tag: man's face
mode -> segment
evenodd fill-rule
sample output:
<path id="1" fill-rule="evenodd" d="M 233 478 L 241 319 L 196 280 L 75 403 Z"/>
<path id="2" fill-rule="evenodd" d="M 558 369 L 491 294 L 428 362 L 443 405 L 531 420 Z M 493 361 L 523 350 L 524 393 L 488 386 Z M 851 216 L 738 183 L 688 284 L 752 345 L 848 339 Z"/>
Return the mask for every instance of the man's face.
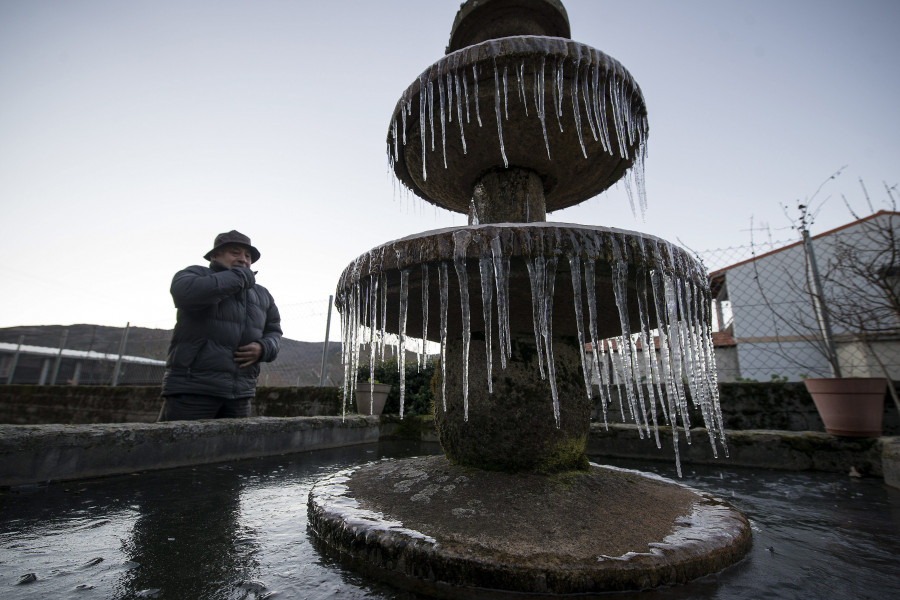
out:
<path id="1" fill-rule="evenodd" d="M 224 265 L 229 269 L 236 266 L 245 267 L 250 267 L 251 263 L 251 256 L 249 248 L 238 244 L 229 244 L 217 250 L 217 252 L 211 256 L 211 260 L 218 262 Z"/>

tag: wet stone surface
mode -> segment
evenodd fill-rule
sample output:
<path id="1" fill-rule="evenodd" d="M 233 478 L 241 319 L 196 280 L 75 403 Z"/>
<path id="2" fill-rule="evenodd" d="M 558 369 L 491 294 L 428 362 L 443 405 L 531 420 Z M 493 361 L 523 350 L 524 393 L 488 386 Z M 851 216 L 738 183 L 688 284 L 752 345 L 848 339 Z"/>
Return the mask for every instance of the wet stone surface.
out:
<path id="1" fill-rule="evenodd" d="M 375 511 L 434 538 L 444 547 L 472 544 L 482 549 L 531 562 L 540 556 L 556 555 L 555 559 L 595 562 L 600 555 L 620 556 L 630 552 L 647 552 L 651 543 L 659 542 L 669 534 L 676 519 L 689 513 L 697 495 L 684 488 L 644 479 L 626 472 L 609 472 L 603 477 L 594 477 L 580 471 L 548 476 L 490 472 L 452 465 L 444 457 L 436 456 L 373 464 L 356 472 L 348 485 L 351 495 L 359 501 L 362 508 Z"/>
<path id="2" fill-rule="evenodd" d="M 485 471 L 451 464 L 441 456 L 370 464 L 336 474 L 316 485 L 310 492 L 308 517 L 311 531 L 320 550 L 356 570 L 399 587 L 441 598 L 504 598 L 526 593 L 537 597 L 640 589 L 683 582 L 720 570 L 738 561 L 751 547 L 751 533 L 746 518 L 723 501 L 670 481 L 637 472 L 601 467 L 546 476 Z"/>

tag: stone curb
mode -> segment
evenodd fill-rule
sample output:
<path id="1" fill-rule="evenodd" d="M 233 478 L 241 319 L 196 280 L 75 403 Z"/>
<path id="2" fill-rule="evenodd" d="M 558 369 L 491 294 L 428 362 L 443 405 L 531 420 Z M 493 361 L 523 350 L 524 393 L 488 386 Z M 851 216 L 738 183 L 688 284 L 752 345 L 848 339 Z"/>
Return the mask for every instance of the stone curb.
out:
<path id="1" fill-rule="evenodd" d="M 726 430 L 728 454 L 723 453 L 721 444 L 717 444 L 718 456 L 713 456 L 712 447 L 705 429 L 691 429 L 691 444 L 686 444 L 683 430 L 679 430 L 679 451 L 682 464 L 703 464 L 803 471 L 808 470 L 849 473 L 852 468 L 862 475 L 885 477 L 887 482 L 888 462 L 893 461 L 894 477 L 900 480 L 900 437 L 860 438 L 835 436 L 827 433 L 766 430 Z M 671 461 L 675 460 L 671 431 L 668 427 L 659 427 L 661 448 L 657 448 L 654 438 L 640 438 L 635 425 L 610 425 L 607 432 L 602 424 L 593 423 L 587 446 L 587 455 Z"/>
<path id="2" fill-rule="evenodd" d="M 152 423 L 75 425 L 0 425 L 0 487 L 95 477 L 240 459 L 377 442 L 379 438 L 379 421 L 377 417 L 348 416 L 345 420 L 340 417 L 301 417 L 287 418 L 261 417 L 238 419 Z"/>

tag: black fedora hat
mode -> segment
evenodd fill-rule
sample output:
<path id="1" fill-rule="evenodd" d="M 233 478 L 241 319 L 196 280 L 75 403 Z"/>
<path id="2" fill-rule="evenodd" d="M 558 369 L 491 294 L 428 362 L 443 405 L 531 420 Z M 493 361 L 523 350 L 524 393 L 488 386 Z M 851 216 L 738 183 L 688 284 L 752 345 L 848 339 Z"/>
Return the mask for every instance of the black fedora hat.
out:
<path id="1" fill-rule="evenodd" d="M 249 248 L 251 255 L 251 263 L 255 263 L 259 259 L 261 255 L 257 248 L 252 245 L 249 237 L 235 230 L 218 234 L 215 239 L 213 249 L 204 255 L 204 259 L 211 260 L 211 255 L 215 253 L 220 247 L 231 244 L 237 244 Z"/>

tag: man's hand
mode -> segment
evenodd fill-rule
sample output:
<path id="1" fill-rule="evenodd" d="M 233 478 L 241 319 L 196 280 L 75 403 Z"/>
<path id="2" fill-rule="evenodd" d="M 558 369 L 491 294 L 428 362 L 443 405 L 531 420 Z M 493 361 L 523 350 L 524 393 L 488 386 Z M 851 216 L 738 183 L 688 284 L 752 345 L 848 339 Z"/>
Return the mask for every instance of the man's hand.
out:
<path id="1" fill-rule="evenodd" d="M 255 284 L 255 272 L 250 269 L 251 268 L 240 266 L 235 266 L 230 269 L 236 273 L 242 278 L 243 282 L 243 289 L 247 289 L 252 288 Z"/>
<path id="2" fill-rule="evenodd" d="M 257 362 L 260 358 L 262 354 L 262 347 L 260 343 L 256 342 L 252 342 L 248 344 L 240 347 L 234 352 L 234 362 L 238 363 L 238 366 L 241 368 L 249 366 Z"/>

